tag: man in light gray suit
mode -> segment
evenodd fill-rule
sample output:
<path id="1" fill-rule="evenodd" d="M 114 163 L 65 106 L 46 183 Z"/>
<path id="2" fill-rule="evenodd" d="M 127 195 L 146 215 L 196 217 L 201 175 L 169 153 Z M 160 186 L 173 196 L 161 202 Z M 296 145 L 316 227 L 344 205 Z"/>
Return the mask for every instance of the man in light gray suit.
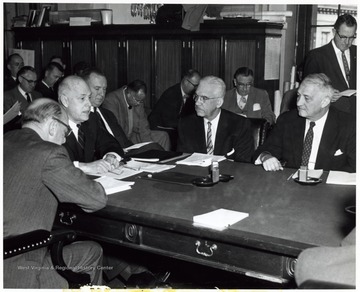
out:
<path id="1" fill-rule="evenodd" d="M 51 231 L 59 202 L 66 202 L 78 204 L 85 212 L 93 212 L 105 207 L 107 200 L 104 189 L 100 184 L 87 178 L 83 172 L 75 167 L 69 158 L 67 151 L 61 144 L 65 142 L 65 137 L 70 133 L 67 114 L 57 102 L 45 98 L 41 98 L 32 102 L 24 113 L 22 129 L 8 132 L 4 137 L 4 209 L 3 237 L 7 238 L 40 229 Z M 68 282 L 59 275 L 52 263 L 50 255 L 46 247 L 18 255 L 4 260 L 4 288 L 68 288 Z M 102 249 L 97 243 L 89 241 L 82 241 L 65 246 L 63 251 L 64 261 L 72 271 L 89 273 L 93 285 L 102 285 L 102 270 L 97 268 L 102 263 Z"/>

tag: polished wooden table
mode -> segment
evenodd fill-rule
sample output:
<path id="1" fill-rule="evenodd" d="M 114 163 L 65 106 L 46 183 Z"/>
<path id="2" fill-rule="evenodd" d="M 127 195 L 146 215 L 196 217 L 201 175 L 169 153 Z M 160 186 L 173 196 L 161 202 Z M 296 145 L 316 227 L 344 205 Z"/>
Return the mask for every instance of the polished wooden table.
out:
<path id="1" fill-rule="evenodd" d="M 326 184 L 327 172 L 322 175 L 323 182 L 313 186 L 301 185 L 288 178 L 296 170 L 288 169 L 278 172 L 265 172 L 261 166 L 228 161 L 220 162 L 220 173 L 234 175 L 234 179 L 228 182 L 221 182 L 211 187 L 199 187 L 192 185 L 180 185 L 139 178 L 132 178 L 135 182 L 132 190 L 110 195 L 107 206 L 98 212 L 88 214 L 71 205 L 60 205 L 56 224 L 76 230 L 83 235 L 96 240 L 133 248 L 241 274 L 286 285 L 292 282 L 297 255 L 304 249 L 313 246 L 338 246 L 343 238 L 355 225 L 355 216 L 346 212 L 345 207 L 355 205 L 355 186 L 347 186 Z M 221 208 L 250 213 L 248 217 L 223 231 L 219 231 L 193 226 L 193 216 L 212 211 Z M 201 176 L 207 175 L 207 168 L 178 165 L 173 171 Z"/>

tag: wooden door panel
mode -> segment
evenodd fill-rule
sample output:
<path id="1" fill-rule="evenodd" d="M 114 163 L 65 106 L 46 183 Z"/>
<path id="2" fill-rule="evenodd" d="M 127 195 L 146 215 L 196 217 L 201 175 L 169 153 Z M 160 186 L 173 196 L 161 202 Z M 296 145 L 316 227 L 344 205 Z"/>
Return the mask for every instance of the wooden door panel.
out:
<path id="1" fill-rule="evenodd" d="M 220 39 L 197 39 L 192 41 L 192 68 L 198 70 L 202 76 L 214 75 L 220 77 L 221 71 L 220 65 L 221 67 L 220 61 L 221 53 L 220 49 L 221 49 Z"/>
<path id="2" fill-rule="evenodd" d="M 71 72 L 73 73 L 73 68 L 76 63 L 83 61 L 87 63 L 90 67 L 92 64 L 91 52 L 93 51 L 91 38 L 87 40 L 72 40 L 71 43 L 71 53 L 70 51 L 71 59 L 71 63 L 69 64 Z"/>

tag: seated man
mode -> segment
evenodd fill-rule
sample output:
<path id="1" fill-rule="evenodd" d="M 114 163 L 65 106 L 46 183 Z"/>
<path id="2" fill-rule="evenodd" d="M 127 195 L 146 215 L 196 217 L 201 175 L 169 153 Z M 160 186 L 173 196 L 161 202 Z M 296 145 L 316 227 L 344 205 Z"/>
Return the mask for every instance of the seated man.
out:
<path id="1" fill-rule="evenodd" d="M 7 68 L 8 69 L 4 76 L 4 91 L 6 91 L 12 89 L 17 86 L 17 74 L 20 69 L 24 66 L 24 62 L 22 57 L 19 54 L 15 53 L 13 54 L 12 54 L 8 57 L 6 62 Z"/>
<path id="2" fill-rule="evenodd" d="M 123 130 L 121 126 L 114 115 L 111 111 L 102 107 L 101 106 L 104 101 L 107 85 L 107 81 L 105 75 L 101 71 L 96 68 L 87 68 L 81 76 L 86 82 L 91 90 L 91 94 L 90 101 L 95 113 L 102 128 L 106 130 L 110 134 L 117 140 L 122 148 L 126 148 L 130 146 L 134 145 L 127 137 Z M 151 143 L 135 149 L 133 149 L 126 153 L 127 156 L 129 156 L 149 150 L 153 149 L 160 150 L 165 150 L 157 143 Z"/>
<path id="3" fill-rule="evenodd" d="M 226 92 L 222 108 L 228 110 L 237 114 L 242 115 L 248 118 L 255 118 L 264 119 L 268 121 L 271 125 L 275 123 L 275 115 L 272 110 L 271 105 L 268 94 L 265 90 L 260 89 L 253 87 L 253 72 L 250 68 L 246 67 L 242 67 L 237 69 L 234 75 L 234 82 L 235 88 L 232 89 Z"/>
<path id="4" fill-rule="evenodd" d="M 177 129 L 179 118 L 195 113 L 195 103 L 193 99 L 193 95 L 199 83 L 201 77 L 199 72 L 193 69 L 189 69 L 183 76 L 180 82 L 165 90 L 158 100 L 148 118 L 152 130 L 166 130 L 170 136 L 171 142 L 171 150 L 175 150 L 177 143 Z"/>
<path id="5" fill-rule="evenodd" d="M 250 162 L 254 149 L 254 143 L 252 134 L 251 134 L 249 121 L 242 117 L 221 108 L 225 94 L 226 86 L 222 79 L 214 76 L 208 76 L 201 79 L 195 95 L 195 106 L 196 114 L 180 119 L 178 129 L 178 151 L 190 153 L 197 152 L 218 155 L 225 155 L 235 150 L 233 154 L 229 157 L 237 161 Z"/>
<path id="6" fill-rule="evenodd" d="M 328 77 L 324 73 L 318 74 L 310 74 L 303 80 L 298 89 L 297 106 L 297 110 L 286 112 L 280 115 L 274 128 L 267 139 L 264 144 L 257 149 L 254 155 L 255 164 L 262 164 L 266 171 L 275 171 L 284 169 L 282 165 L 285 161 L 287 167 L 296 168 L 303 166 L 313 169 L 334 170 L 350 172 L 356 172 L 356 145 L 355 122 L 351 115 L 349 115 L 330 106 L 331 100 L 334 90 Z"/>
<path id="7" fill-rule="evenodd" d="M 6 133 L 4 137 L 4 186 L 3 198 L 4 210 L 3 237 L 10 237 L 41 229 L 51 231 L 59 202 L 65 202 L 77 204 L 86 212 L 94 212 L 106 206 L 107 199 L 103 187 L 98 183 L 91 180 L 81 171 L 73 166 L 65 148 L 61 146 L 69 132 L 68 119 L 67 114 L 58 103 L 49 99 L 41 98 L 34 101 L 24 112 L 23 128 Z M 69 287 L 67 281 L 58 274 L 52 263 L 49 251 L 45 247 L 19 255 L 4 260 L 4 288 L 51 288 L 64 289 Z M 89 241 L 71 243 L 64 247 L 63 254 L 65 262 L 73 271 L 89 273 L 93 285 L 102 285 L 102 271 L 96 268 L 102 264 L 102 249 L 97 243 Z"/>
<path id="8" fill-rule="evenodd" d="M 91 112 L 91 104 L 90 100 L 91 92 L 87 84 L 81 77 L 72 75 L 67 77 L 60 83 L 58 91 L 60 103 L 64 106 L 69 118 L 69 125 L 72 130 L 72 134 L 68 136 L 64 145 L 68 151 L 71 160 L 74 161 L 74 165 L 86 172 L 99 173 L 106 172 L 119 166 L 121 159 L 124 155 L 123 149 L 113 136 L 101 127 L 95 113 Z"/>
<path id="9" fill-rule="evenodd" d="M 32 101 L 43 96 L 40 93 L 34 90 L 37 80 L 37 74 L 34 68 L 30 66 L 24 66 L 18 71 L 17 76 L 17 81 L 18 85 L 12 89 L 4 92 L 4 113 L 8 111 L 17 101 L 20 105 L 20 111 L 19 116 L 15 118 L 11 121 L 8 122 L 4 128 L 4 133 L 13 129 L 17 129 L 21 128 L 21 116 Z"/>
<path id="10" fill-rule="evenodd" d="M 145 82 L 136 79 L 127 85 L 107 94 L 102 106 L 104 108 L 111 111 L 115 116 L 118 123 L 126 133 L 128 139 L 130 139 L 133 143 L 137 144 L 137 143 L 153 141 L 159 144 L 166 150 L 170 150 L 170 144 L 169 135 L 164 131 L 150 130 L 150 126 L 145 112 L 143 100 L 146 98 L 146 94 L 147 88 Z"/>
<path id="11" fill-rule="evenodd" d="M 63 77 L 64 73 L 64 69 L 59 63 L 55 62 L 50 62 L 46 67 L 44 73 L 43 79 L 39 82 L 37 84 L 35 88 L 36 90 L 42 94 L 42 96 L 50 98 L 56 101 L 58 101 L 58 96 L 56 90 L 57 88 L 56 83 Z"/>

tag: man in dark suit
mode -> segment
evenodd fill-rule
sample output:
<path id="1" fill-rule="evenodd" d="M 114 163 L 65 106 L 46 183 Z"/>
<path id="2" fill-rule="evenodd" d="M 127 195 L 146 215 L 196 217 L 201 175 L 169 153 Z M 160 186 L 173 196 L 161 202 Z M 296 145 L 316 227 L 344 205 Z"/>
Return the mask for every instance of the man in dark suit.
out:
<path id="1" fill-rule="evenodd" d="M 64 73 L 64 69 L 59 63 L 55 62 L 50 62 L 46 67 L 44 73 L 43 79 L 39 82 L 37 84 L 35 88 L 38 92 L 42 93 L 43 96 L 46 97 L 50 98 L 56 101 L 58 101 L 58 96 L 56 91 L 57 87 L 56 84 L 59 80 L 59 79 L 63 77 Z"/>
<path id="2" fill-rule="evenodd" d="M 310 51 L 305 60 L 304 71 L 304 77 L 313 73 L 324 73 L 329 77 L 335 90 L 332 100 L 333 104 L 336 108 L 349 113 L 356 114 L 356 96 L 347 97 L 340 94 L 343 91 L 347 89 L 356 89 L 356 56 L 357 46 L 351 46 L 356 36 L 357 24 L 356 19 L 349 14 L 345 14 L 338 17 L 337 21 L 335 22 L 333 32 L 334 36 L 331 42 L 319 48 Z"/>
<path id="3" fill-rule="evenodd" d="M 234 75 L 234 82 L 235 88 L 232 89 L 226 92 L 223 103 L 222 108 L 243 116 L 249 118 L 264 119 L 270 123 L 271 125 L 275 123 L 275 115 L 272 110 L 271 105 L 268 94 L 265 90 L 257 88 L 253 86 L 254 76 L 253 72 L 250 68 L 246 67 L 239 67 L 236 71 Z"/>
<path id="4" fill-rule="evenodd" d="M 4 127 L 4 131 L 6 132 L 10 130 L 17 129 L 21 128 L 21 116 L 32 101 L 43 96 L 40 93 L 34 90 L 37 80 L 37 76 L 36 72 L 34 68 L 30 66 L 23 66 L 18 72 L 17 79 L 18 85 L 12 89 L 5 92 L 4 95 L 4 113 L 8 111 L 17 101 L 20 105 L 20 112 L 18 116 L 11 121 Z"/>
<path id="5" fill-rule="evenodd" d="M 68 150 L 70 158 L 74 163 L 78 167 L 86 172 L 100 173 L 108 171 L 119 166 L 124 153 L 122 148 L 115 138 L 102 128 L 97 118 L 95 113 L 91 112 L 91 104 L 90 100 L 91 92 L 87 84 L 81 77 L 72 75 L 65 78 L 59 86 L 59 100 L 64 106 L 69 118 L 69 124 L 73 131 L 71 135 L 67 137 L 64 147 Z"/>
<path id="6" fill-rule="evenodd" d="M 74 167 L 65 148 L 61 146 L 69 132 L 68 119 L 66 113 L 58 103 L 49 99 L 42 98 L 34 101 L 24 113 L 23 128 L 6 133 L 4 137 L 4 183 L 3 234 L 5 238 L 22 234 L 40 229 L 51 231 L 59 202 L 65 202 L 77 204 L 86 212 L 94 212 L 106 206 L 107 199 L 103 187 L 98 183 L 88 179 L 82 171 Z M 49 251 L 44 247 L 4 260 L 4 288 L 51 288 L 64 289 L 69 287 L 67 281 L 58 274 L 52 263 Z M 89 273 L 94 285 L 102 285 L 102 273 L 97 267 L 101 266 L 102 254 L 101 246 L 94 242 L 84 241 L 71 244 L 64 247 L 63 254 L 65 262 L 73 271 Z"/>
<path id="7" fill-rule="evenodd" d="M 351 172 L 356 172 L 356 145 L 355 122 L 353 116 L 329 106 L 334 90 L 328 77 L 324 74 L 319 74 L 310 74 L 304 79 L 298 89 L 297 110 L 286 112 L 280 115 L 274 128 L 263 145 L 258 148 L 254 155 L 255 164 L 262 164 L 266 171 L 273 171 L 282 170 L 282 164 L 280 161 L 286 162 L 286 167 L 297 168 L 305 166 L 311 169 L 335 170 Z M 312 137 L 309 141 L 308 137 Z"/>
<path id="8" fill-rule="evenodd" d="M 178 129 L 179 136 L 178 139 L 178 151 L 190 153 L 197 152 L 218 155 L 226 155 L 234 150 L 232 155 L 227 156 L 237 161 L 250 162 L 254 149 L 254 143 L 250 128 L 250 125 L 247 119 L 221 108 L 226 90 L 226 86 L 222 79 L 214 76 L 208 76 L 201 79 L 198 87 L 194 96 L 196 114 L 191 115 L 180 119 Z"/>
<path id="9" fill-rule="evenodd" d="M 24 66 L 24 62 L 22 57 L 19 54 L 15 53 L 8 56 L 6 64 L 8 69 L 4 77 L 4 91 L 7 91 L 14 88 L 17 84 L 16 80 L 18 71 Z"/>
<path id="10" fill-rule="evenodd" d="M 198 71 L 191 69 L 183 75 L 181 82 L 174 85 L 166 90 L 165 91 L 158 100 L 148 118 L 151 130 L 163 130 L 167 131 L 170 137 L 172 145 L 170 149 L 175 150 L 177 142 L 177 131 L 178 121 L 180 117 L 184 117 L 195 112 L 195 104 L 193 99 L 193 95 L 199 83 L 201 77 Z"/>

